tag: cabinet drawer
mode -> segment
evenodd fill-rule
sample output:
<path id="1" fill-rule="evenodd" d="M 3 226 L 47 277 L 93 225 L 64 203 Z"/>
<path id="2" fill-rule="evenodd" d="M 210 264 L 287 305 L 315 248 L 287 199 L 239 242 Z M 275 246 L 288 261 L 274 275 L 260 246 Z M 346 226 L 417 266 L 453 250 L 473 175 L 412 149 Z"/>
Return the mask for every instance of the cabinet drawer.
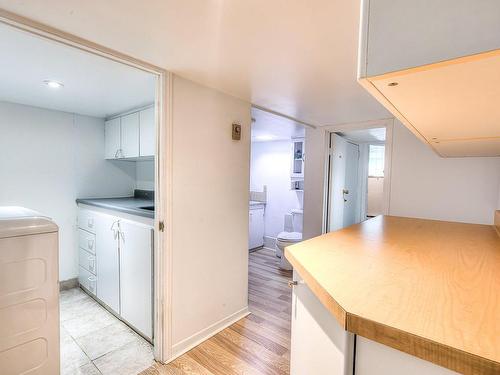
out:
<path id="1" fill-rule="evenodd" d="M 79 230 L 79 247 L 93 254 L 95 254 L 96 241 L 95 240 L 95 234 L 87 232 L 87 231 L 80 229 Z"/>
<path id="2" fill-rule="evenodd" d="M 95 275 L 97 275 L 96 268 L 96 256 L 92 254 L 81 248 L 79 248 L 79 266 L 90 272 Z"/>
<path id="3" fill-rule="evenodd" d="M 91 293 L 95 295 L 96 291 L 97 277 L 82 267 L 79 267 L 79 282 L 81 286 L 82 286 Z"/>
<path id="4" fill-rule="evenodd" d="M 96 221 L 95 214 L 91 211 L 83 209 L 79 209 L 78 214 L 78 224 L 79 228 L 84 229 L 92 233 L 95 233 Z"/>

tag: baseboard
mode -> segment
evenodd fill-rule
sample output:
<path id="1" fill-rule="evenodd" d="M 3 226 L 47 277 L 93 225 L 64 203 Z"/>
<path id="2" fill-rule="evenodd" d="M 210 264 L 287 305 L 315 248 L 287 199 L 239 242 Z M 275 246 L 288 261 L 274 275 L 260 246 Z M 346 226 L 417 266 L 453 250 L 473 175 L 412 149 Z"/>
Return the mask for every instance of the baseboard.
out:
<path id="1" fill-rule="evenodd" d="M 276 238 L 268 236 L 264 236 L 264 246 L 265 248 L 275 250 Z"/>
<path id="2" fill-rule="evenodd" d="M 245 308 L 223 319 L 200 331 L 176 344 L 172 348 L 172 357 L 167 361 L 169 362 L 180 356 L 224 329 L 228 327 L 237 321 L 249 315 L 250 313 L 247 306 Z"/>
<path id="3" fill-rule="evenodd" d="M 71 279 L 70 279 L 62 281 L 59 282 L 59 290 L 61 291 L 70 289 L 78 287 L 79 284 L 78 279 L 79 278 L 73 278 Z"/>

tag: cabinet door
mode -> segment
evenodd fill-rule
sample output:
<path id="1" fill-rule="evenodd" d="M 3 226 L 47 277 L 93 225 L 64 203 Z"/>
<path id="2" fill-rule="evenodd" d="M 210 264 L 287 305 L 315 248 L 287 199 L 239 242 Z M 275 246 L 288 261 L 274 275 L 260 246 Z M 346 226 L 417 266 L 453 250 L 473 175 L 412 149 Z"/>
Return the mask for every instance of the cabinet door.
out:
<path id="1" fill-rule="evenodd" d="M 249 249 L 257 248 L 258 247 L 263 246 L 264 242 L 264 208 L 259 208 L 257 209 L 251 209 L 249 212 Z"/>
<path id="2" fill-rule="evenodd" d="M 105 122 L 105 159 L 113 159 L 118 158 L 121 146 L 121 141 L 120 118 L 116 118 Z"/>
<path id="3" fill-rule="evenodd" d="M 125 220 L 120 220 L 120 281 L 121 315 L 123 318 L 140 332 L 150 339 L 152 339 L 153 326 L 152 319 L 152 268 L 153 230 L 151 227 Z"/>
<path id="4" fill-rule="evenodd" d="M 97 297 L 115 312 L 119 313 L 119 258 L 117 228 L 118 218 L 113 216 L 100 213 L 95 213 L 96 244 L 97 278 Z"/>
<path id="5" fill-rule="evenodd" d="M 139 148 L 140 156 L 155 156 L 155 109 L 156 108 L 153 107 L 140 111 L 139 115 L 140 117 L 140 144 Z"/>
<path id="6" fill-rule="evenodd" d="M 322 304 L 312 292 L 307 285 L 302 282 L 295 270 L 293 279 L 299 282 L 293 289 L 292 299 L 291 350 L 290 375 L 318 374 L 345 375 L 352 374 L 353 366 L 353 335 L 345 331 L 330 312 Z"/>
<path id="7" fill-rule="evenodd" d="M 125 158 L 138 157 L 139 155 L 139 113 L 137 112 L 121 117 L 121 157 Z"/>

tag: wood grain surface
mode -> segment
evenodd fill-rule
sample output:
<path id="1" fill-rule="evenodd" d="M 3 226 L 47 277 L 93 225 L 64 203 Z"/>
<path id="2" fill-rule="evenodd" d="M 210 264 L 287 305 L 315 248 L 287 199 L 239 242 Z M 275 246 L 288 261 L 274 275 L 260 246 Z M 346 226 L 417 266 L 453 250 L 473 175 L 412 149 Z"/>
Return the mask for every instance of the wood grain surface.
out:
<path id="1" fill-rule="evenodd" d="M 156 364 L 140 374 L 143 375 L 179 375 L 183 374 L 212 375 L 254 374 L 289 375 L 289 355 L 291 330 L 291 290 L 287 284 L 292 276 L 291 272 L 279 270 L 278 261 L 273 251 L 264 249 L 249 254 L 249 306 L 251 314 L 237 322 L 178 358 L 166 365 Z"/>
<path id="2" fill-rule="evenodd" d="M 349 331 L 461 373 L 470 374 L 500 374 L 500 239 L 492 226 L 386 216 L 380 216 L 359 224 L 294 245 L 286 249 L 286 256 L 312 290 L 343 326 Z"/>

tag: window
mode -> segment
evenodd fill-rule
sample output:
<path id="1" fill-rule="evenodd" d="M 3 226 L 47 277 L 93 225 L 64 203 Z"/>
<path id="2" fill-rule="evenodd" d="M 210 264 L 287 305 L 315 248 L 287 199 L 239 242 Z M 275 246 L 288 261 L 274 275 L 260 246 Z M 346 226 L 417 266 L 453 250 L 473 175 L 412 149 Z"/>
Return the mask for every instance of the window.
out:
<path id="1" fill-rule="evenodd" d="M 384 177 L 384 167 L 385 145 L 369 145 L 369 152 L 368 173 L 369 177 Z"/>

